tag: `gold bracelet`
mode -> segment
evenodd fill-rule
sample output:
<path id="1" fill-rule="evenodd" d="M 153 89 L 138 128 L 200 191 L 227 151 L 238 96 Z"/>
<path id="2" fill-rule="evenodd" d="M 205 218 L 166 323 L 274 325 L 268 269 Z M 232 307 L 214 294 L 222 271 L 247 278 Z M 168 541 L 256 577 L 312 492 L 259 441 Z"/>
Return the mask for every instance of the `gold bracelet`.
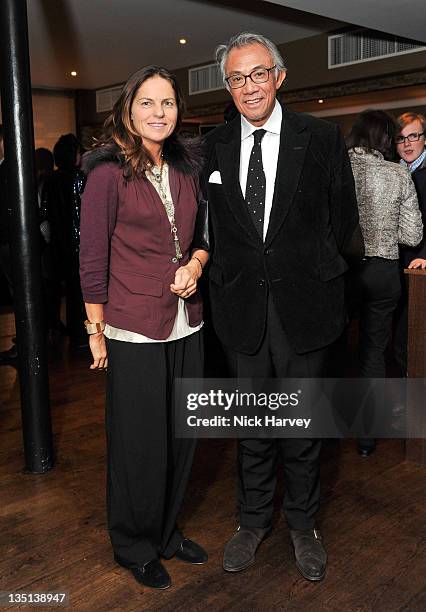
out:
<path id="1" fill-rule="evenodd" d="M 105 328 L 105 321 L 91 322 L 87 320 L 84 323 L 85 328 L 88 335 L 91 335 L 99 333 L 103 333 L 103 332 Z"/>

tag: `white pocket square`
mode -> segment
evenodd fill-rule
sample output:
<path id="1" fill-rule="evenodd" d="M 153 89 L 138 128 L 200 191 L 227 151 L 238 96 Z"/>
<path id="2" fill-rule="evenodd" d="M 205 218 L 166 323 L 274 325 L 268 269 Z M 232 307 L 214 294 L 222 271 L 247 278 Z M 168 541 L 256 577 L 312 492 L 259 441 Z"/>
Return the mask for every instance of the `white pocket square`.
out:
<path id="1" fill-rule="evenodd" d="M 219 171 L 215 171 L 210 175 L 208 183 L 222 184 L 221 175 Z"/>

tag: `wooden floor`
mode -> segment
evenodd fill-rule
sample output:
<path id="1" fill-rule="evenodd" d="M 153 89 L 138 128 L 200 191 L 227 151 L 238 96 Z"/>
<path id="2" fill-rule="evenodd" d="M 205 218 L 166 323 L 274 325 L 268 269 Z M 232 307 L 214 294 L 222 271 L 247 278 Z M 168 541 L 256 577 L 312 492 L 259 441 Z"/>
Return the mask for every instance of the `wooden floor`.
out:
<path id="1" fill-rule="evenodd" d="M 206 546 L 210 556 L 208 565 L 195 567 L 173 560 L 164 562 L 173 579 L 172 589 L 162 592 L 144 589 L 135 582 L 130 573 L 114 564 L 105 524 L 104 482 L 105 478 L 105 446 L 103 420 L 104 374 L 88 370 L 89 359 L 86 352 L 72 352 L 64 339 L 51 352 L 50 378 L 56 464 L 54 469 L 45 475 L 36 476 L 23 473 L 19 394 L 16 370 L 10 366 L 0 366 L 0 591 L 65 591 L 69 593 L 70 608 L 77 610 L 270 611 L 391 612 L 426 611 L 426 468 L 403 462 L 403 444 L 396 440 L 379 442 L 377 452 L 366 461 L 358 457 L 352 441 L 325 444 L 323 456 L 323 500 L 320 525 L 329 555 L 327 575 L 323 583 L 309 583 L 300 576 L 295 567 L 286 526 L 278 511 L 278 491 L 276 520 L 272 534 L 259 549 L 255 565 L 240 574 L 226 574 L 221 567 L 223 546 L 237 525 L 234 500 L 235 472 L 235 444 L 228 440 L 204 440 L 199 443 L 191 480 L 180 521 L 186 535 Z M 0 350 L 8 348 L 13 330 L 12 316 L 2 314 L 0 318 Z"/>

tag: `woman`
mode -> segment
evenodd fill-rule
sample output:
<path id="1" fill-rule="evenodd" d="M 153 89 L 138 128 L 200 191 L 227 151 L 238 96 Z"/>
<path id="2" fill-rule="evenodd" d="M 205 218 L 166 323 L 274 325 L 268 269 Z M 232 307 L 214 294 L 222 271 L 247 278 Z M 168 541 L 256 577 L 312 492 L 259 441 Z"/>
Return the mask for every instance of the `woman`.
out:
<path id="1" fill-rule="evenodd" d="M 93 358 L 92 369 L 108 370 L 106 418 L 108 457 L 107 504 L 109 530 L 116 562 L 130 570 L 140 583 L 155 588 L 167 588 L 172 582 L 160 559 L 174 556 L 191 563 L 204 563 L 208 556 L 199 545 L 185 538 L 176 527 L 176 520 L 190 472 L 195 441 L 174 438 L 172 395 L 174 377 L 202 377 L 202 304 L 196 285 L 209 256 L 203 245 L 193 243 L 198 201 L 197 177 L 201 162 L 198 143 L 181 140 L 177 134 L 183 111 L 183 99 L 176 79 L 164 68 L 149 65 L 129 78 L 106 123 L 104 133 L 94 150 L 85 156 L 83 167 L 88 176 L 82 202 L 80 250 L 80 275 L 88 322 L 86 326 Z"/>
<path id="2" fill-rule="evenodd" d="M 47 212 L 51 231 L 51 241 L 50 250 L 52 259 L 51 292 L 52 315 L 54 322 L 54 327 L 59 331 L 64 331 L 60 316 L 61 294 L 61 281 L 65 282 L 66 304 L 66 328 L 72 344 L 77 347 L 87 345 L 87 337 L 84 333 L 83 323 L 84 319 L 84 307 L 80 288 L 79 273 L 79 251 L 81 195 L 84 188 L 85 177 L 80 169 L 81 157 L 83 149 L 76 137 L 72 133 L 60 136 L 53 149 L 54 158 L 57 169 L 45 182 L 42 194 L 41 208 Z"/>
<path id="3" fill-rule="evenodd" d="M 349 292 L 351 305 L 358 308 L 360 316 L 360 369 L 362 377 L 385 378 L 385 350 L 390 338 L 392 317 L 401 292 L 398 261 L 399 255 L 398 244 L 414 246 L 421 241 L 423 233 L 422 221 L 414 185 L 407 170 L 388 160 L 394 158 L 395 121 L 384 111 L 368 110 L 359 115 L 347 139 L 347 143 L 355 182 L 361 228 L 365 245 L 365 256 L 349 280 Z M 359 440 L 359 451 L 362 456 L 368 456 L 374 448 L 376 442 L 371 439 Z"/>

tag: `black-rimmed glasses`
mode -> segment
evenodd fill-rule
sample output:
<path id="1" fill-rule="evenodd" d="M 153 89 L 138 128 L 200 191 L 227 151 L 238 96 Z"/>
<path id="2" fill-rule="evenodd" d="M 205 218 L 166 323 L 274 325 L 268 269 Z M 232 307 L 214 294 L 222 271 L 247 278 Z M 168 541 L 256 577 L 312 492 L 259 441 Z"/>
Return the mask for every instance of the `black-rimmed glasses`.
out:
<path id="1" fill-rule="evenodd" d="M 245 86 L 247 78 L 251 79 L 253 83 L 257 84 L 267 82 L 269 78 L 270 71 L 275 69 L 276 65 L 269 68 L 258 68 L 254 70 L 248 75 L 239 74 L 235 74 L 225 78 L 225 80 L 230 88 L 233 89 L 241 88 Z"/>
<path id="2" fill-rule="evenodd" d="M 410 142 L 415 142 L 419 140 L 421 136 L 422 136 L 426 133 L 424 132 L 420 133 L 411 133 L 406 136 L 399 135 L 395 137 L 395 143 L 398 144 L 403 144 L 407 140 Z"/>

